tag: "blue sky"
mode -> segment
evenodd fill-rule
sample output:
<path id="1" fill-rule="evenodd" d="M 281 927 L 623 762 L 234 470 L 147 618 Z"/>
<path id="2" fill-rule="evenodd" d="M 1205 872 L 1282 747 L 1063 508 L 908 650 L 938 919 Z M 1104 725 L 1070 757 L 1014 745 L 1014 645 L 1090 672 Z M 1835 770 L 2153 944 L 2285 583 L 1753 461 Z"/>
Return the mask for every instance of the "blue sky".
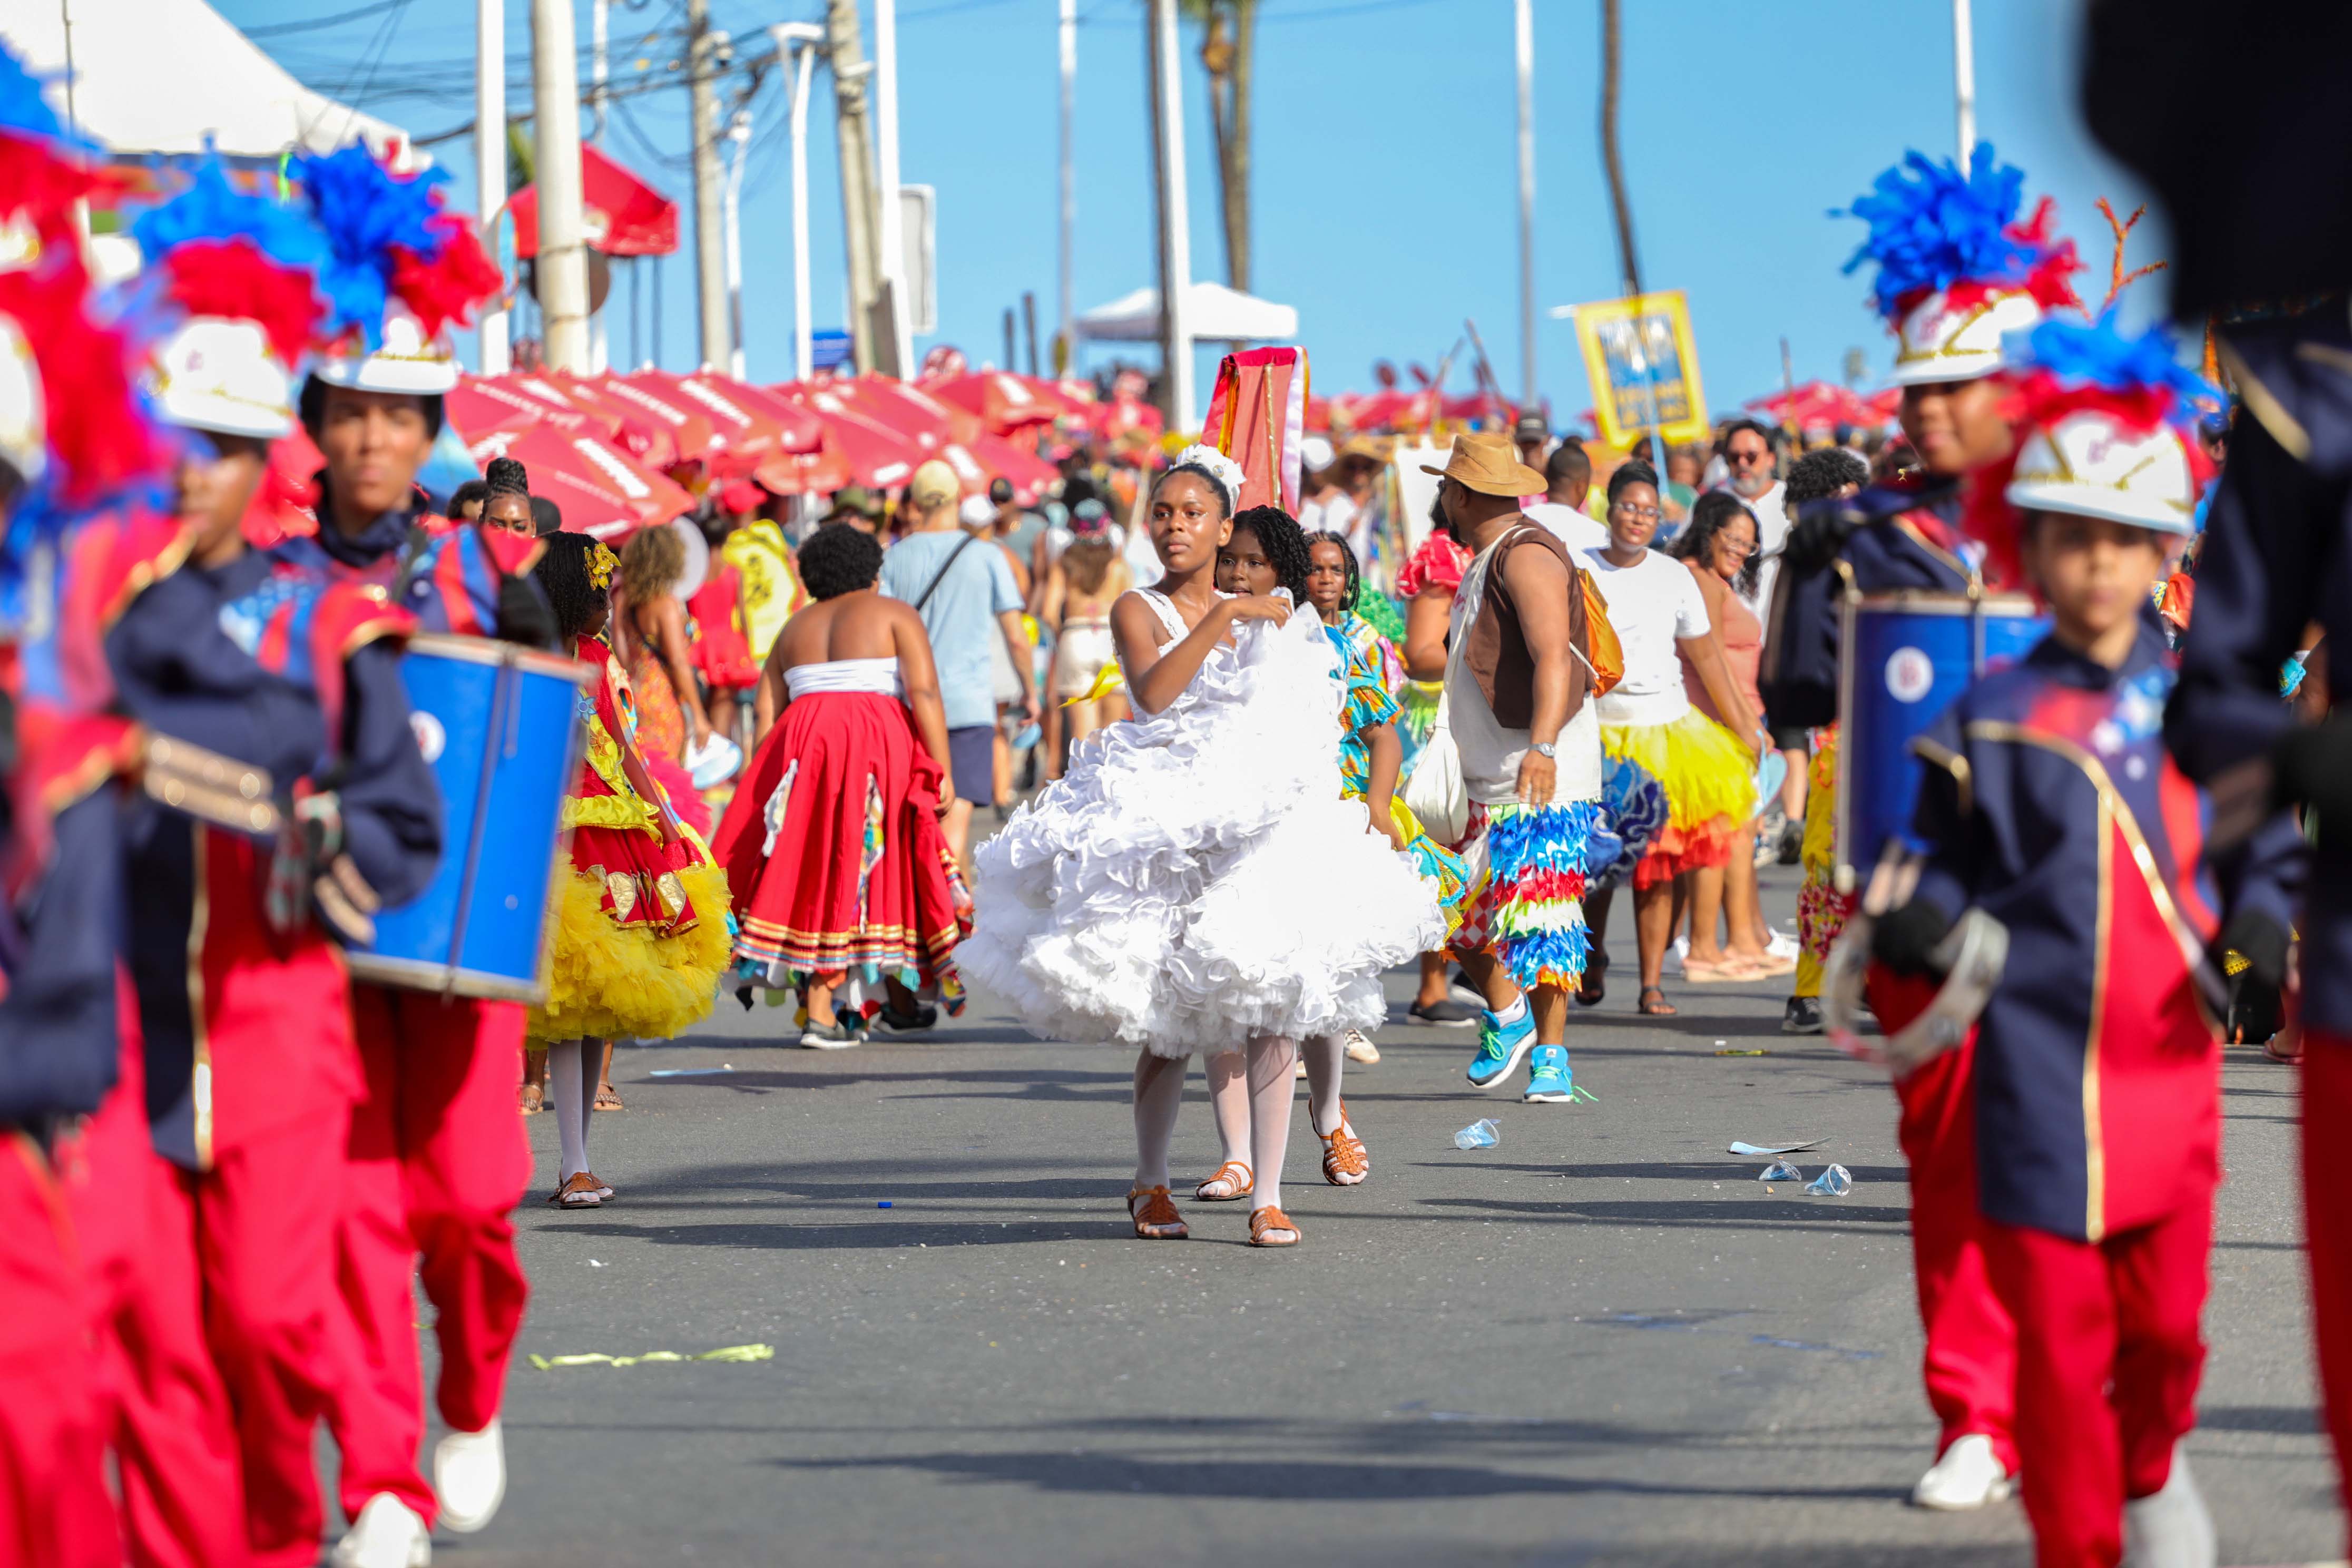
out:
<path id="1" fill-rule="evenodd" d="M 1892 358 L 1860 279 L 1840 275 L 1861 226 L 1829 217 L 1908 146 L 1946 156 L 1955 144 L 1948 0 L 1810 0 L 1803 5 L 1636 2 L 1626 12 L 1621 133 L 1645 282 L 1688 292 L 1708 402 L 1718 412 L 1779 386 L 1784 334 L 1797 379 L 1840 379 L 1847 349 L 1864 350 L 1874 386 Z M 1508 389 L 1519 387 L 1512 0 L 1262 0 L 1255 139 L 1255 291 L 1297 306 L 1319 391 L 1370 388 L 1375 359 L 1433 366 L 1473 317 Z M 1054 0 L 900 0 L 902 178 L 939 188 L 940 334 L 978 362 L 1001 357 L 1003 310 L 1034 289 L 1045 338 L 1055 312 L 1056 6 Z M 2085 290 L 2103 294 L 2111 241 L 2093 203 L 2106 195 L 2126 214 L 2142 196 L 2082 130 L 2073 90 L 2077 7 L 2047 0 L 1976 0 L 1979 132 L 2050 195 L 2095 270 Z M 1080 0 L 1076 297 L 1080 310 L 1155 279 L 1141 0 Z M 1538 306 L 1612 296 L 1620 274 L 1598 144 L 1599 0 L 1535 0 Z M 379 16 L 260 40 L 304 79 L 429 137 L 471 118 L 463 74 L 475 37 L 470 0 L 408 0 L 384 32 Z M 746 348 L 754 380 L 791 374 L 790 183 L 782 89 L 773 78 L 757 94 L 744 207 Z M 844 261 L 829 83 L 821 70 L 812 100 L 810 160 L 815 326 L 841 326 Z M 636 96 L 605 146 L 690 210 L 683 89 Z M 1224 279 L 1205 84 L 1188 33 L 1186 118 L 1194 276 Z M 676 45 L 636 41 L 683 21 L 677 0 L 613 7 L 615 81 L 663 77 Z M 1561 419 L 1591 403 L 1569 323 L 1544 318 L 1538 328 L 1540 384 Z M 693 359 L 692 258 L 682 252 L 665 264 L 663 362 L 681 369 Z M 751 46 L 767 23 L 819 16 L 816 0 L 712 0 L 715 21 Z M 331 0 L 214 0 L 233 22 L 259 28 L 347 9 Z M 474 205 L 470 147 L 464 140 L 439 144 L 459 205 Z M 527 0 L 511 0 L 507 36 L 518 79 L 529 47 Z M 616 284 L 609 330 L 616 358 L 627 353 L 626 281 Z M 2134 260 L 2162 257 L 2164 236 L 2154 213 L 2134 235 Z M 2133 289 L 2128 314 L 2161 309 L 2161 276 Z"/>

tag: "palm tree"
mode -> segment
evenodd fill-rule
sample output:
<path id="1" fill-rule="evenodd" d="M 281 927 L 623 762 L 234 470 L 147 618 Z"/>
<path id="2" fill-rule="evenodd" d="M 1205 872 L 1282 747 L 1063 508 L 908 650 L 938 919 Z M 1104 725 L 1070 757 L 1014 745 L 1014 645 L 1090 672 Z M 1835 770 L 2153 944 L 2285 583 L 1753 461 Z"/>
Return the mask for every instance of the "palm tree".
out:
<path id="1" fill-rule="evenodd" d="M 1201 59 L 1208 76 L 1213 122 L 1218 157 L 1223 223 L 1230 287 L 1246 293 L 1250 286 L 1250 102 L 1254 52 L 1254 26 L 1257 0 L 1180 0 L 1182 15 L 1203 29 Z"/>

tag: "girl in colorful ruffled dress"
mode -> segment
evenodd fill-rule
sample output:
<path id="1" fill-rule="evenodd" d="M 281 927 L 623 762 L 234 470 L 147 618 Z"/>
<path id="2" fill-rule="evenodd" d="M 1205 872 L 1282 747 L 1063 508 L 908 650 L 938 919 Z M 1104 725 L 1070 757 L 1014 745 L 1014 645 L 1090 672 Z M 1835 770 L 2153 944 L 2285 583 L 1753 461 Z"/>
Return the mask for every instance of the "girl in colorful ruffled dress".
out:
<path id="1" fill-rule="evenodd" d="M 1468 875 L 1461 861 L 1431 841 L 1409 809 L 1394 798 L 1400 751 L 1392 722 L 1398 710 L 1382 680 L 1377 634 L 1344 605 L 1354 582 L 1354 555 L 1337 533 L 1303 534 L 1295 520 L 1276 507 L 1249 508 L 1234 518 L 1228 542 L 1218 553 L 1218 586 L 1229 594 L 1289 593 L 1315 607 L 1342 663 L 1345 688 L 1340 712 L 1339 780 L 1341 798 L 1366 803 L 1368 831 L 1380 833 L 1438 885 L 1440 903 L 1451 911 L 1468 890 Z M 1357 1185 L 1369 1174 L 1369 1152 L 1348 1117 L 1340 1089 L 1344 1060 L 1376 1063 L 1380 1055 L 1361 1028 L 1301 1037 L 1298 1073 L 1308 1081 L 1310 1128 L 1323 1143 L 1322 1173 L 1332 1185 Z M 1194 1194 L 1201 1201 L 1231 1201 L 1249 1194 L 1254 1181 L 1246 1144 L 1248 1120 L 1242 1054 L 1236 1050 L 1210 1055 L 1205 1066 L 1224 1163 Z M 1346 567 L 1318 571 L 1318 557 L 1328 557 L 1335 542 Z"/>
<path id="2" fill-rule="evenodd" d="M 1755 747 L 1738 737 L 1757 732 L 1757 720 L 1726 665 L 1697 584 L 1681 563 L 1648 548 L 1660 517 L 1656 472 L 1638 458 L 1618 468 L 1608 487 L 1610 544 L 1585 551 L 1580 563 L 1601 591 L 1623 651 L 1624 676 L 1598 703 L 1606 774 L 1653 778 L 1664 791 L 1668 815 L 1633 870 L 1641 985 L 1636 1010 L 1646 1015 L 1673 1015 L 1658 983 L 1672 929 L 1674 880 L 1682 872 L 1727 863 L 1738 826 L 1753 814 Z M 1679 649 L 1718 710 L 1732 720 L 1737 733 L 1691 705 Z M 1605 891 L 1587 894 L 1585 916 L 1595 949 L 1601 945 L 1612 898 Z M 1614 790 L 1604 777 L 1604 792 L 1623 795 L 1623 779 Z"/>
<path id="3" fill-rule="evenodd" d="M 1158 589 L 1127 594 L 1112 609 L 1113 630 L 1136 718 L 1097 731 L 1072 752 L 1066 772 L 978 850 L 978 923 L 960 954 L 965 967 L 1044 1037 L 1139 1047 L 1133 1101 L 1139 1160 L 1127 1206 L 1138 1237 L 1176 1240 L 1189 1234 L 1168 1193 L 1168 1162 L 1188 1055 L 1244 1047 L 1254 1246 L 1295 1246 L 1300 1232 L 1278 1205 L 1297 1039 L 1375 1026 L 1385 1017 L 1381 972 L 1438 942 L 1444 930 L 1432 883 L 1367 826 L 1365 809 L 1333 792 L 1342 690 L 1338 654 L 1313 617 L 1296 616 L 1283 596 L 1220 595 L 1214 582 L 1217 549 L 1228 541 L 1240 469 L 1213 448 L 1191 447 L 1155 486 L 1149 516 L 1162 577 Z"/>
<path id="4" fill-rule="evenodd" d="M 971 902 L 940 824 L 949 741 L 931 646 L 917 611 L 876 591 L 884 549 L 873 535 L 848 524 L 827 524 L 809 539 L 798 555 L 802 579 L 816 601 L 792 618 L 775 638 L 761 679 L 756 707 L 764 739 L 732 798 L 713 845 L 733 891 L 740 930 L 733 952 L 746 1005 L 752 985 L 799 997 L 804 1047 L 824 1050 L 857 1045 L 874 1016 L 897 1028 L 927 1027 L 938 1016 L 919 996 L 932 991 L 955 1014 L 964 998 L 950 952 L 971 930 Z"/>
<path id="5" fill-rule="evenodd" d="M 609 588 L 617 563 L 610 550 L 584 534 L 560 532 L 549 536 L 535 574 L 546 592 L 562 638 L 598 678 L 579 700 L 587 745 L 578 786 L 563 804 L 572 870 L 559 892 L 548 999 L 530 1015 L 529 1037 L 548 1043 L 549 1089 L 557 1114 L 562 1163 L 551 1205 L 593 1208 L 614 1194 L 587 1169 L 586 1142 L 598 1076 L 591 1050 L 611 1037 L 670 1037 L 709 1015 L 729 954 L 726 879 L 694 831 L 682 822 L 636 748 L 634 693 L 602 635 L 609 616 Z"/>

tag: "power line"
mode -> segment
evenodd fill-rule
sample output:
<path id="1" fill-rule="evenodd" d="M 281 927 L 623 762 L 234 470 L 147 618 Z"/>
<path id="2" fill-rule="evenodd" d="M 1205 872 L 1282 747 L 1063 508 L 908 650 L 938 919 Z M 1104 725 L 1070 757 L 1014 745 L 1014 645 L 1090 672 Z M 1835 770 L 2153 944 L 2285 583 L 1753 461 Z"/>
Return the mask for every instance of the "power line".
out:
<path id="1" fill-rule="evenodd" d="M 330 16 L 258 26 L 240 29 L 250 40 L 330 28 L 402 6 L 407 0 L 379 0 L 377 3 Z"/>

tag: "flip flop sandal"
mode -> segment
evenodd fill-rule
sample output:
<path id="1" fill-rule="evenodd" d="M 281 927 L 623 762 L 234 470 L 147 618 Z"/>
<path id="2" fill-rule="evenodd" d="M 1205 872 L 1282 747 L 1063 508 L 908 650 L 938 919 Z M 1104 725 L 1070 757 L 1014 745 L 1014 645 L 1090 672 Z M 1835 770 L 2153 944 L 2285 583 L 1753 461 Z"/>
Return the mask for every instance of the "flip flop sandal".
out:
<path id="1" fill-rule="evenodd" d="M 1196 1188 L 1195 1201 L 1207 1202 L 1236 1201 L 1254 1193 L 1254 1173 L 1249 1166 L 1242 1162 L 1228 1161 Z M 1227 1190 L 1213 1193 L 1209 1189 L 1222 1185 Z"/>
<path id="2" fill-rule="evenodd" d="M 1662 988 L 1654 985 L 1643 987 L 1637 1000 L 1637 1012 L 1643 1016 L 1678 1016 L 1678 1009 L 1666 1001 Z M 1654 1005 L 1650 999 L 1654 994 L 1657 1000 Z"/>
<path id="3" fill-rule="evenodd" d="M 1586 1007 L 1597 1006 L 1605 999 L 1606 990 L 1605 980 L 1608 965 L 1604 962 L 1598 964 L 1589 964 L 1580 978 L 1579 988 L 1574 994 L 1578 1005 Z"/>
<path id="4" fill-rule="evenodd" d="M 1254 1209 L 1250 1216 L 1250 1246 L 1263 1247 L 1285 1247 L 1297 1245 L 1303 1237 L 1292 1220 L 1276 1206 L 1266 1205 Z"/>

